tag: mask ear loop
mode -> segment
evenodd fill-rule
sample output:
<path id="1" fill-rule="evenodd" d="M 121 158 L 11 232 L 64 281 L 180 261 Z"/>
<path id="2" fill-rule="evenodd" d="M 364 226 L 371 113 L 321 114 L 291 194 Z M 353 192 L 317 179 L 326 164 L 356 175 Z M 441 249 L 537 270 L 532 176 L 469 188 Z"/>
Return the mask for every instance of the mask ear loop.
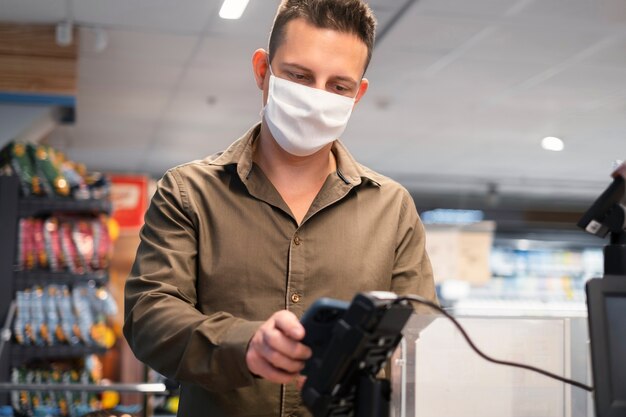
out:
<path id="1" fill-rule="evenodd" d="M 267 54 L 267 66 L 269 70 L 270 76 L 274 76 L 273 72 L 271 68 L 270 60 L 270 56 L 268 52 Z M 265 104 L 261 109 L 259 113 L 262 119 L 264 118 L 265 110 L 267 104 Z M 268 99 L 269 101 L 269 96 Z"/>
<path id="2" fill-rule="evenodd" d="M 271 61 L 269 53 L 267 55 L 267 64 L 269 71 L 270 75 L 275 76 L 273 73 L 271 66 Z"/>

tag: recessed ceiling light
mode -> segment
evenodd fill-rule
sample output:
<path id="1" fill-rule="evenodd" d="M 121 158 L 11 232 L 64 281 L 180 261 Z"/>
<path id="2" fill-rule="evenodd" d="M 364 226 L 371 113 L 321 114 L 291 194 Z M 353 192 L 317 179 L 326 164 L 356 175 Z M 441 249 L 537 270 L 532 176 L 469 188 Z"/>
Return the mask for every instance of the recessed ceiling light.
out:
<path id="1" fill-rule="evenodd" d="M 248 4 L 249 0 L 224 0 L 224 1 L 219 12 L 219 16 L 224 19 L 239 19 L 242 15 L 246 8 Z"/>
<path id="2" fill-rule="evenodd" d="M 553 151 L 562 151 L 564 148 L 564 142 L 560 139 L 556 137 L 546 137 L 542 140 L 541 144 L 542 148 L 546 150 Z"/>

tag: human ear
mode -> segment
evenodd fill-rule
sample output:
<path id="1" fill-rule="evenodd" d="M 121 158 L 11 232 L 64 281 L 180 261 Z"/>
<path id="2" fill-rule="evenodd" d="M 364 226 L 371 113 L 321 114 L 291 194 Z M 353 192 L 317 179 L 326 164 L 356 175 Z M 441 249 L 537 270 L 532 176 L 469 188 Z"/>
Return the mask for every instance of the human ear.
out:
<path id="1" fill-rule="evenodd" d="M 367 78 L 363 78 L 360 83 L 359 88 L 357 94 L 355 98 L 355 104 L 359 102 L 361 98 L 366 92 L 367 91 L 369 86 L 369 82 Z"/>
<path id="2" fill-rule="evenodd" d="M 256 50 L 253 54 L 252 59 L 253 72 L 257 86 L 259 89 L 263 90 L 265 78 L 266 78 L 268 66 L 268 53 L 263 49 L 261 48 Z"/>

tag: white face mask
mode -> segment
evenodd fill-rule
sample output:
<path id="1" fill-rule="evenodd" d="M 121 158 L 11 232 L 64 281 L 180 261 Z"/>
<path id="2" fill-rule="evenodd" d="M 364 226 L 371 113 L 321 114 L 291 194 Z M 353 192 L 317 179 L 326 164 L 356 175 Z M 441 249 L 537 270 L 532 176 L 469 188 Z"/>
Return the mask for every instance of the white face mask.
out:
<path id="1" fill-rule="evenodd" d="M 270 72 L 268 99 L 262 113 L 270 131 L 277 143 L 288 153 L 298 156 L 306 156 L 311 155 L 339 137 L 345 129 L 355 102 L 354 98 L 343 96 L 307 86 L 276 77 L 272 73 L 268 64 Z"/>

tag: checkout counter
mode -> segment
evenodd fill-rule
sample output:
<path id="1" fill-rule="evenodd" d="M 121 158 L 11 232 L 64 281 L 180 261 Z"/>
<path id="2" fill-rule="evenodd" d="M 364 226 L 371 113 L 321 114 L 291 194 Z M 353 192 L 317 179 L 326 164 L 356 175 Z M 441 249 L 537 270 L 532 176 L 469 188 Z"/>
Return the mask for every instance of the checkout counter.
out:
<path id="1" fill-rule="evenodd" d="M 594 417 L 592 393 L 528 370 L 493 364 L 478 356 L 469 346 L 461 334 L 447 318 L 440 316 L 423 316 L 413 315 L 403 330 L 404 337 L 391 360 L 392 401 L 391 415 L 395 417 Z M 518 362 L 534 366 L 565 377 L 591 385 L 590 355 L 586 317 L 488 317 L 456 316 L 475 343 L 484 353 L 497 359 Z"/>

